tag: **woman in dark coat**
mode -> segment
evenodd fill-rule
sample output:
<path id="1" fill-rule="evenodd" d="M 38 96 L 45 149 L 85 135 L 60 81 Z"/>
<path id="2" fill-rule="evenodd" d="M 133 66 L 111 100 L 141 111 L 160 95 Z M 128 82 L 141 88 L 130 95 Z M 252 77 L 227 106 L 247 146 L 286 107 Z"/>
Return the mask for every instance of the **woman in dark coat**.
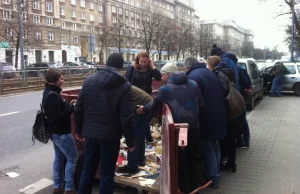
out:
<path id="1" fill-rule="evenodd" d="M 71 115 L 74 111 L 74 105 L 76 101 L 75 99 L 69 103 L 65 102 L 59 93 L 62 91 L 61 87 L 64 82 L 64 78 L 63 73 L 59 71 L 54 69 L 49 69 L 45 77 L 47 83 L 43 94 L 43 98 L 42 102 L 47 118 L 46 122 L 47 128 L 50 134 L 50 139 L 52 140 L 54 147 L 55 157 L 53 167 L 53 175 L 54 185 L 53 194 L 77 194 L 74 183 L 74 175 L 76 166 L 77 158 L 77 151 L 74 139 L 71 133 Z M 65 168 L 65 172 L 63 174 L 63 169 L 65 158 L 67 160 Z"/>
<path id="2" fill-rule="evenodd" d="M 150 96 L 152 92 L 152 81 L 153 77 L 156 81 L 161 81 L 161 74 L 159 70 L 155 67 L 153 62 L 149 57 L 148 53 L 144 52 L 140 52 L 137 56 L 134 65 L 130 66 L 127 71 L 125 76 L 130 83 L 135 86 L 143 90 L 149 94 Z"/>
<path id="3" fill-rule="evenodd" d="M 132 85 L 137 87 L 141 89 L 150 95 L 151 95 L 152 91 L 152 83 L 153 77 L 156 81 L 160 81 L 162 76 L 161 75 L 160 71 L 155 67 L 153 62 L 150 58 L 147 52 L 139 52 L 137 56 L 134 65 L 130 66 L 127 71 L 125 76 L 127 79 Z M 151 143 L 152 142 L 154 141 L 151 135 L 150 130 L 150 125 L 146 131 L 146 136 L 147 142 Z"/>

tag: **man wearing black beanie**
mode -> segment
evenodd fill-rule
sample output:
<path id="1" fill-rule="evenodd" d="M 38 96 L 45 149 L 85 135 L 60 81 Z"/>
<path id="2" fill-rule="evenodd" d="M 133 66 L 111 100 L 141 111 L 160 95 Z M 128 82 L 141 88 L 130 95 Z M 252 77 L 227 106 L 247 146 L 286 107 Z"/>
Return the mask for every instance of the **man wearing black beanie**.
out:
<path id="1" fill-rule="evenodd" d="M 108 58 L 105 68 L 100 69 L 93 75 L 87 77 L 83 85 L 77 100 L 74 113 L 76 136 L 77 140 L 84 141 L 84 165 L 79 187 L 78 194 L 84 194 L 91 193 L 92 189 L 95 172 L 97 168 L 99 159 L 101 161 L 100 193 L 107 194 L 113 194 L 115 169 L 120 147 L 120 138 L 124 135 L 130 152 L 134 151 L 133 115 L 131 86 L 126 79 L 120 72 L 123 67 L 123 58 L 121 54 L 113 53 Z"/>

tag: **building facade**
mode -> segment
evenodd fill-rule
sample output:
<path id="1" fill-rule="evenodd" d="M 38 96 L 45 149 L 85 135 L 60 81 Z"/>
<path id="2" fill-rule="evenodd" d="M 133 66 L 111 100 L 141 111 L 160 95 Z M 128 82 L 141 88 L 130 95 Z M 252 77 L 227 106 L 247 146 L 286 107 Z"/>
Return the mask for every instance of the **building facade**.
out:
<path id="1" fill-rule="evenodd" d="M 206 29 L 210 31 L 211 39 L 209 42 L 210 46 L 210 48 L 212 44 L 216 44 L 224 49 L 224 50 L 235 53 L 236 55 L 241 57 L 243 54 L 243 47 L 244 49 L 246 43 L 252 47 L 253 47 L 253 44 L 254 34 L 252 30 L 246 29 L 237 24 L 236 23 L 236 22 L 232 20 L 221 22 L 214 20 L 202 20 L 204 21 L 200 21 L 200 24 L 201 28 Z"/>
<path id="2" fill-rule="evenodd" d="M 143 28 L 142 24 L 144 17 L 148 17 L 147 13 L 156 13 L 163 17 L 173 20 L 178 20 L 183 19 L 188 22 L 199 23 L 199 17 L 195 16 L 193 6 L 193 0 L 24 0 L 23 11 L 23 26 L 25 26 L 24 35 L 24 54 L 25 66 L 38 62 L 51 62 L 62 63 L 68 61 L 74 62 L 79 61 L 79 56 L 86 56 L 88 61 L 98 62 L 101 60 L 105 60 L 110 53 L 115 52 L 121 52 L 124 56 L 124 60 L 133 61 L 138 52 L 145 49 L 143 39 Z M 13 64 L 16 56 L 16 45 L 18 45 L 18 28 L 12 29 L 13 24 L 18 24 L 18 11 L 17 0 L 2 0 L 0 4 L 0 12 L 2 12 L 0 19 L 3 27 L 0 34 L 0 61 L 6 61 Z M 94 35 L 95 39 L 95 48 L 93 52 L 89 52 L 89 39 L 90 35 Z M 151 51 L 153 60 L 157 60 L 157 56 L 155 48 Z M 166 52 L 162 52 L 164 57 Z"/>

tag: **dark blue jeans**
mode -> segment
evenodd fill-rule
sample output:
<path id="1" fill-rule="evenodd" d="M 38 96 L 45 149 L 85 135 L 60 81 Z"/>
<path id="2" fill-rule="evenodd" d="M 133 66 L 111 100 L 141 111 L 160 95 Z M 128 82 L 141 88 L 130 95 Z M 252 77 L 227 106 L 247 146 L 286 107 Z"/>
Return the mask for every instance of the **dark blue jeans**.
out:
<path id="1" fill-rule="evenodd" d="M 134 116 L 134 120 L 133 122 L 134 126 L 135 144 L 135 148 L 134 152 L 129 152 L 128 150 L 128 167 L 135 170 L 138 169 L 139 163 L 141 163 L 145 161 L 145 138 L 147 127 L 149 127 L 149 120 L 148 115 L 144 114 L 146 115 L 136 115 Z"/>
<path id="2" fill-rule="evenodd" d="M 273 80 L 272 85 L 272 96 L 275 96 L 276 94 L 276 90 L 277 88 L 278 96 L 282 96 L 282 86 L 284 79 L 284 75 L 278 75 L 280 76 L 276 76 Z"/>
<path id="3" fill-rule="evenodd" d="M 200 148 L 202 156 L 205 169 L 206 177 L 208 180 L 212 180 L 212 181 L 214 185 L 218 185 L 220 180 L 220 149 L 219 142 L 218 140 L 200 139 Z"/>
<path id="4" fill-rule="evenodd" d="M 69 134 L 61 134 L 63 135 L 55 134 L 51 134 L 50 138 L 52 141 L 54 146 L 55 156 L 53 166 L 54 188 L 63 188 L 65 184 L 65 189 L 66 191 L 70 191 L 75 189 L 74 184 L 74 175 L 76 166 L 77 158 L 77 151 L 74 139 L 71 133 Z M 65 168 L 65 177 L 63 177 L 63 173 L 62 170 L 64 165 L 64 161 L 66 157 L 67 161 Z"/>
<path id="5" fill-rule="evenodd" d="M 249 146 L 250 144 L 250 131 L 246 115 L 246 112 L 244 112 L 241 116 L 242 131 L 242 135 L 238 138 L 238 145 L 243 146 Z"/>
<path id="6" fill-rule="evenodd" d="M 118 157 L 120 146 L 120 141 L 107 141 L 99 140 L 91 138 L 85 138 L 84 151 L 84 162 L 83 173 L 82 173 L 79 187 L 78 194 L 91 194 L 93 185 L 94 178 L 100 159 L 101 161 L 101 169 L 100 188 L 99 193 L 104 194 L 113 194 L 114 184 L 114 179 L 116 164 Z"/>

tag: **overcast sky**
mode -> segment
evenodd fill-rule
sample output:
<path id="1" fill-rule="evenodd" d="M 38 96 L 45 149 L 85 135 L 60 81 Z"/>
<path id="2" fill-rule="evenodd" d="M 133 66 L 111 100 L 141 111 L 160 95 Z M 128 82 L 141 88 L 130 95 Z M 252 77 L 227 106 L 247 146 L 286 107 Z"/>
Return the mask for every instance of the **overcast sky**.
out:
<path id="1" fill-rule="evenodd" d="M 283 13 L 288 11 L 287 6 L 280 6 L 284 0 L 270 0 L 266 3 L 261 3 L 257 0 L 194 0 L 195 6 L 197 13 L 201 20 L 209 20 L 216 19 L 220 21 L 231 19 L 236 21 L 237 24 L 245 28 L 250 29 L 254 31 L 254 41 L 255 47 L 262 48 L 265 46 L 271 48 L 276 45 L 278 45 L 280 51 L 288 52 L 288 49 L 284 42 L 285 34 L 284 29 L 286 24 L 292 21 L 289 19 L 289 15 L 273 18 L 279 13 Z"/>

